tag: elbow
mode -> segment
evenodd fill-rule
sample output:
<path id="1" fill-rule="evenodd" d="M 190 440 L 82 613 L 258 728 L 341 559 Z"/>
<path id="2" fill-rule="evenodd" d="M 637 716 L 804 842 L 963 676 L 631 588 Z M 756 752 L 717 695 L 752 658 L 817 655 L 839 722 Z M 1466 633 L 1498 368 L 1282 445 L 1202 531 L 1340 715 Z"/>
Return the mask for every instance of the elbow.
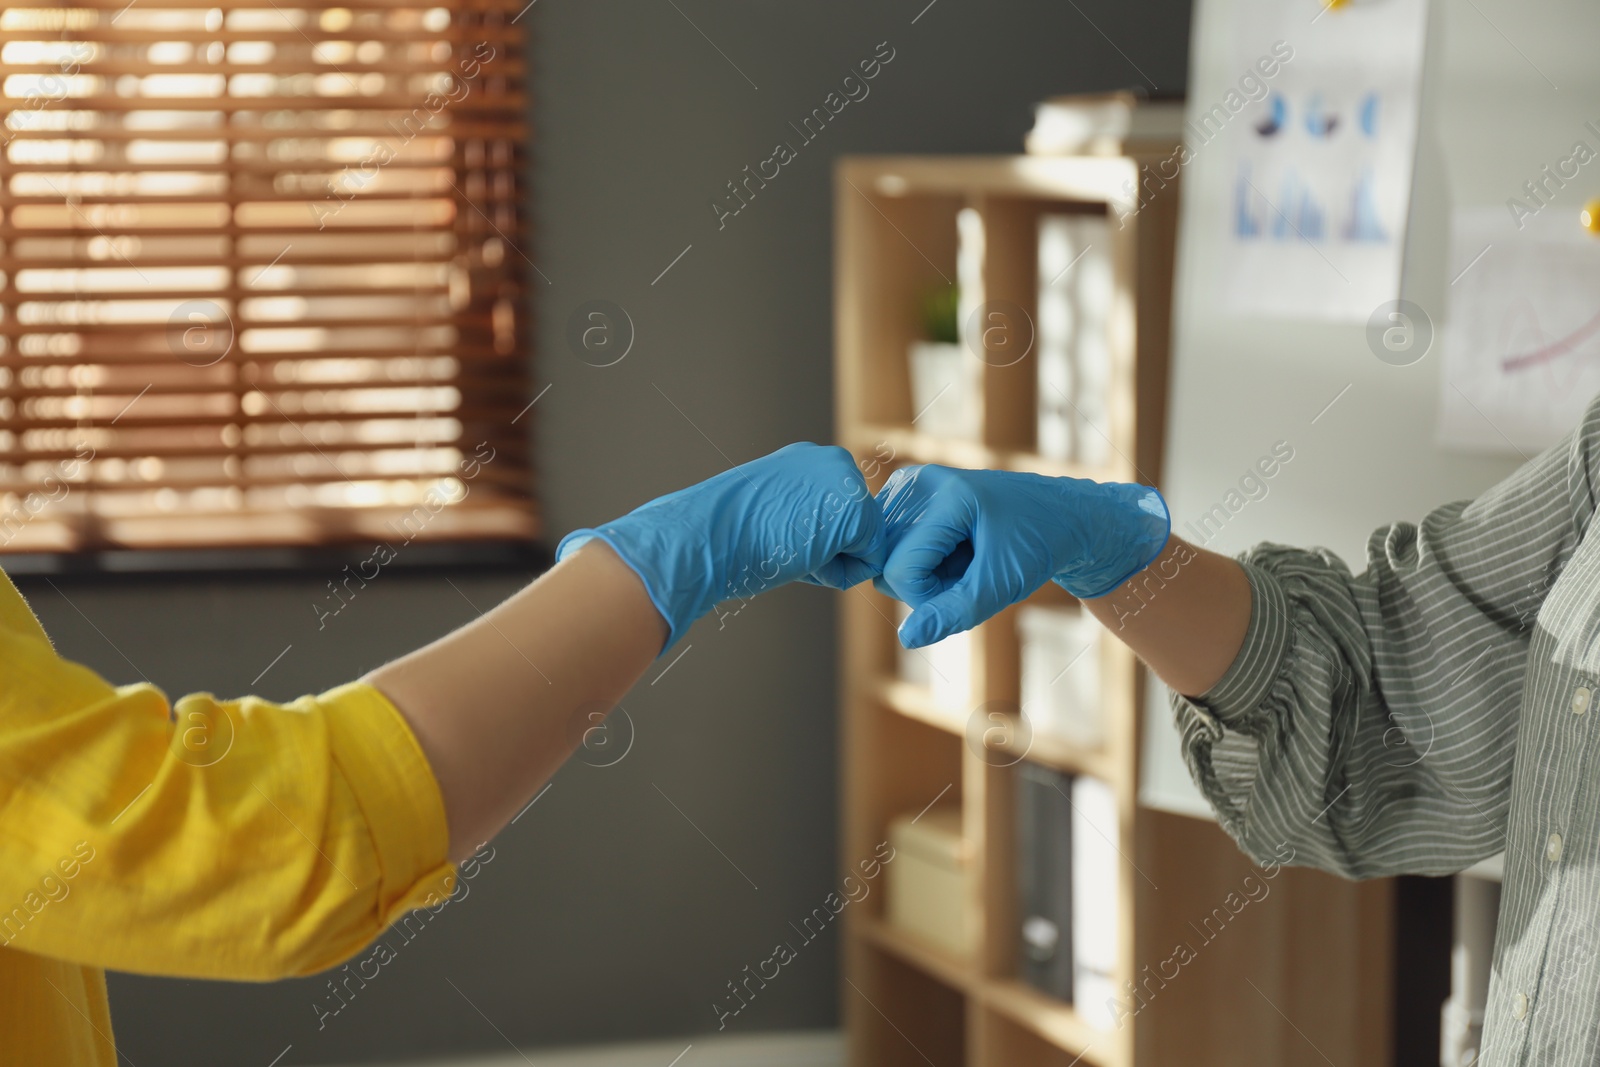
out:
<path id="1" fill-rule="evenodd" d="M 361 996 L 371 982 L 379 978 L 384 964 L 394 957 L 387 943 L 382 937 L 367 945 L 363 946 L 353 953 L 344 953 L 330 960 L 325 957 L 308 956 L 290 961 L 292 968 L 279 977 L 308 977 L 316 975 L 325 979 L 322 985 L 313 992 L 312 1010 L 317 1017 L 319 1030 Z"/>
<path id="2" fill-rule="evenodd" d="M 445 907 L 465 896 L 466 884 L 458 880 L 450 891 L 444 894 L 430 893 L 421 905 L 392 916 L 390 924 L 375 930 L 372 923 L 362 923 L 304 938 L 286 939 L 267 955 L 273 973 L 262 976 L 266 980 L 307 977 L 328 972 L 330 987 L 341 987 L 354 982 L 357 989 L 378 977 L 386 966 L 405 952 L 407 947 L 423 934 Z"/>
<path id="3" fill-rule="evenodd" d="M 375 957 L 381 967 L 384 953 L 393 953 L 389 945 L 400 942 L 413 917 L 404 915 L 394 926 L 386 928 L 380 911 L 352 900 L 347 907 L 298 916 L 296 921 L 266 933 L 257 943 L 249 962 L 250 974 L 237 976 L 254 981 L 270 981 L 308 977 L 330 971 L 336 980 L 347 974 L 361 975 L 363 961 Z M 427 916 L 427 909 L 412 914 Z"/>
<path id="4" fill-rule="evenodd" d="M 1325 838 L 1312 835 L 1261 835 L 1247 826 L 1230 830 L 1241 849 L 1260 870 L 1263 877 L 1274 878 L 1285 867 L 1303 867 L 1313 869 L 1351 881 L 1365 880 L 1389 873 L 1374 868 L 1360 856 Z"/>
<path id="5" fill-rule="evenodd" d="M 227 974 L 217 976 L 251 982 L 272 982 L 295 978 L 302 978 L 340 969 L 365 956 L 377 937 L 371 929 L 361 930 L 324 931 L 313 934 L 295 933 L 264 939 Z"/>

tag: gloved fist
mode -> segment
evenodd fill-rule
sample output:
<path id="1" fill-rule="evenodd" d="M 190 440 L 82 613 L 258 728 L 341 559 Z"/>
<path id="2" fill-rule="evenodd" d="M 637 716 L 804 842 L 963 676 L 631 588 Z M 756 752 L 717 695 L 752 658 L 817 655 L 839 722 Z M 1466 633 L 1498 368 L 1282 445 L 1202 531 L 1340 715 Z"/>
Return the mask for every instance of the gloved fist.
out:
<path id="1" fill-rule="evenodd" d="M 798 443 L 653 501 L 610 523 L 569 533 L 556 548 L 558 561 L 594 537 L 606 542 L 638 575 L 670 630 L 664 650 L 674 644 L 692 624 L 724 599 L 745 599 L 802 577 L 837 588 L 846 588 L 880 573 L 886 555 L 884 519 L 850 453 L 841 447 Z"/>
<path id="2" fill-rule="evenodd" d="M 1170 532 L 1170 517 L 1160 493 L 1146 486 L 990 470 L 965 470 L 924 464 L 895 470 L 878 496 L 886 517 L 889 553 L 877 586 L 915 609 L 900 628 L 900 640 L 906 648 L 919 648 L 973 627 L 1028 596 L 1051 579 L 1082 600 L 1106 595 L 1149 564 L 1164 548 Z"/>

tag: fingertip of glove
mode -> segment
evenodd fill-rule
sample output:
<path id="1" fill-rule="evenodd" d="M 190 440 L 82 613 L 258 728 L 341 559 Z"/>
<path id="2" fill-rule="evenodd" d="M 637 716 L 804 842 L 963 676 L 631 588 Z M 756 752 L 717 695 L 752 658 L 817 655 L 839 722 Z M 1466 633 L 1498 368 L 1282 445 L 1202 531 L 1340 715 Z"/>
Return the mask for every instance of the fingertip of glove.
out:
<path id="1" fill-rule="evenodd" d="M 915 609 L 902 623 L 896 632 L 902 646 L 909 650 L 919 649 L 937 642 L 943 635 L 939 633 L 939 620 L 931 610 L 924 608 Z"/>
<path id="2" fill-rule="evenodd" d="M 925 643 L 915 638 L 907 633 L 906 627 L 902 625 L 897 634 L 899 642 L 904 649 L 913 651 L 924 647 Z"/>

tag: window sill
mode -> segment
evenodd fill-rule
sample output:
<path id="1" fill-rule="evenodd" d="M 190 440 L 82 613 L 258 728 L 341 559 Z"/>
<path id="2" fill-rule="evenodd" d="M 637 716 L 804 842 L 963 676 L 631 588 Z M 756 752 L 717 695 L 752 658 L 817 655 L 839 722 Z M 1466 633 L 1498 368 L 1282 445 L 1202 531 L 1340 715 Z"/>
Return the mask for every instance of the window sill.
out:
<path id="1" fill-rule="evenodd" d="M 20 586 L 46 580 L 85 580 L 100 583 L 122 579 L 139 580 L 157 576 L 214 580 L 221 578 L 251 579 L 290 576 L 326 576 L 366 562 L 370 567 L 373 551 L 370 543 L 308 547 L 286 546 L 167 550 L 113 550 L 85 553 L 26 553 L 0 554 L 0 568 Z M 551 550 L 542 544 L 523 541 L 472 541 L 410 544 L 381 567 L 386 572 L 426 573 L 471 571 L 538 574 L 553 563 Z"/>

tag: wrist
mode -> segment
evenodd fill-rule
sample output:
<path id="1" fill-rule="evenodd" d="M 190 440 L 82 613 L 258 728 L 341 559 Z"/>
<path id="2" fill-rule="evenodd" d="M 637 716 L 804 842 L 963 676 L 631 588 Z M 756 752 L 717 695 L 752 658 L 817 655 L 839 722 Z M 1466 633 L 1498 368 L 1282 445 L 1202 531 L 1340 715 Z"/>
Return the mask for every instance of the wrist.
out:
<path id="1" fill-rule="evenodd" d="M 1152 487 L 1131 483 L 1099 483 L 1084 479 L 1064 479 L 1064 506 L 1073 552 L 1051 580 L 1082 601 L 1106 596 L 1150 565 L 1165 549 L 1171 534 L 1170 513 L 1160 493 Z"/>
<path id="2" fill-rule="evenodd" d="M 671 622 L 641 573 L 602 537 L 584 537 L 566 552 L 565 558 L 571 559 L 606 586 L 625 592 L 625 599 L 632 605 L 627 612 L 629 616 L 649 620 L 646 624 L 652 633 L 654 646 L 658 652 L 666 650 L 671 632 Z"/>
<path id="3" fill-rule="evenodd" d="M 612 557 L 638 580 L 662 623 L 664 631 L 662 653 L 671 647 L 710 606 L 699 606 L 688 593 L 694 584 L 684 579 L 685 572 L 691 565 L 671 543 L 656 535 L 650 525 L 629 523 L 629 515 L 597 527 L 571 531 L 558 545 L 554 558 L 559 563 L 581 552 L 586 556 L 592 553 Z"/>

